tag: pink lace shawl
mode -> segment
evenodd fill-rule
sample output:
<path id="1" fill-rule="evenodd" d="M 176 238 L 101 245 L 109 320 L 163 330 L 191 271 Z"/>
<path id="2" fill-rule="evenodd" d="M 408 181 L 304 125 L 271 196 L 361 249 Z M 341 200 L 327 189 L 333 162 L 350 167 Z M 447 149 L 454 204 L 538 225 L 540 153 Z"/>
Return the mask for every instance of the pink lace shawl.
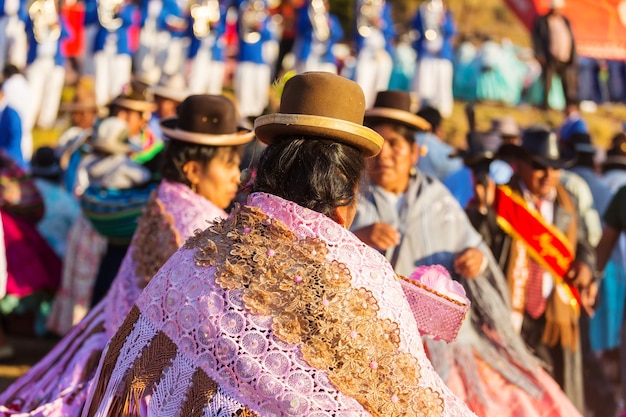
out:
<path id="1" fill-rule="evenodd" d="M 157 198 L 163 207 L 165 212 L 171 215 L 174 221 L 174 227 L 181 239 L 181 244 L 198 229 L 204 229 L 209 222 L 217 218 L 226 218 L 227 214 L 205 198 L 192 191 L 186 186 L 182 184 L 163 180 L 157 190 Z M 118 273 L 109 291 L 105 308 L 106 318 L 105 326 L 108 339 L 115 333 L 123 321 L 143 289 L 138 286 L 135 271 L 135 262 L 131 259 L 134 249 L 131 244 Z"/>
<path id="2" fill-rule="evenodd" d="M 327 375 L 304 362 L 297 347 L 277 340 L 270 330 L 271 318 L 251 315 L 244 309 L 240 291 L 226 291 L 214 282 L 214 267 L 199 267 L 194 261 L 194 250 L 179 249 L 152 279 L 136 303 L 141 313 L 119 354 L 116 364 L 106 387 L 105 398 L 112 398 L 120 388 L 126 372 L 158 332 L 163 332 L 177 345 L 178 353 L 152 393 L 148 412 L 158 416 L 179 411 L 197 365 L 220 385 L 220 393 L 241 403 L 263 416 L 370 416 L 357 401 L 339 392 L 328 380 Z M 446 388 L 426 357 L 414 317 L 392 268 L 382 256 L 362 243 L 351 233 L 327 217 L 272 195 L 257 193 L 249 197 L 247 204 L 259 208 L 270 217 L 281 221 L 300 237 L 316 237 L 326 242 L 329 249 L 328 259 L 343 262 L 351 271 L 354 286 L 370 289 L 378 301 L 380 318 L 388 318 L 400 325 L 401 349 L 417 358 L 421 367 L 420 385 L 437 391 L 445 402 L 445 416 L 473 416 L 466 406 Z M 109 401 L 104 400 L 96 415 L 106 415 Z M 205 416 L 216 416 L 207 408 Z"/>

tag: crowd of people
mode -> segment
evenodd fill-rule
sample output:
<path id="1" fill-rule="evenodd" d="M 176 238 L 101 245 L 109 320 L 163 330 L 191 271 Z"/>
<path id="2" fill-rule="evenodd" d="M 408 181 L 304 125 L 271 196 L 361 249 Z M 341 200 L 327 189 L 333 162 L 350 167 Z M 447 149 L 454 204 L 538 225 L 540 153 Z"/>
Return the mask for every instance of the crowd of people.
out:
<path id="1" fill-rule="evenodd" d="M 389 2 L 382 0 L 358 0 L 355 23 L 355 54 L 342 54 L 341 44 L 347 37 L 327 1 L 283 2 L 272 9 L 264 0 L 243 0 L 230 4 L 208 0 L 187 7 L 171 1 L 84 3 L 85 55 L 74 69 L 95 83 L 78 83 L 72 101 L 61 103 L 56 68 L 64 69 L 62 41 L 68 35 L 62 18 L 42 20 L 48 0 L 36 0 L 25 15 L 7 2 L 0 22 L 6 22 L 4 65 L 0 104 L 0 231 L 4 244 L 0 256 L 0 361 L 17 355 L 6 334 L 14 316 L 29 317 L 33 334 L 54 333 L 62 338 L 52 351 L 0 395 L 0 412 L 12 416 L 137 416 L 141 415 L 246 416 L 566 416 L 617 417 L 623 410 L 626 391 L 614 392 L 613 376 L 626 382 L 626 344 L 621 341 L 626 293 L 626 210 L 626 134 L 617 132 L 601 163 L 580 108 L 580 93 L 570 65 L 579 58 L 560 0 L 536 24 L 535 54 L 544 87 L 536 104 L 551 108 L 551 80 L 560 78 L 566 119 L 557 131 L 541 124 L 520 127 L 507 113 L 495 118 L 489 131 L 477 131 L 472 103 L 465 108 L 470 128 L 463 150 L 445 143 L 441 121 L 451 113 L 457 88 L 468 91 L 470 64 L 463 79 L 457 56 L 469 53 L 470 43 L 454 48 L 455 20 L 442 0 L 423 1 L 412 20 L 414 68 L 407 76 Z M 414 301 L 415 286 L 408 279 L 418 268 L 428 268 L 461 284 L 471 305 L 451 340 L 422 332 L 426 306 Z M 515 71 L 496 73 L 480 68 L 470 101 L 522 96 L 510 88 Z M 52 146 L 33 147 L 32 130 L 60 123 L 57 113 L 70 115 L 70 124 Z M 619 376 L 605 375 L 599 354 L 621 352 Z M 445 293 L 434 301 L 442 326 L 454 326 Z M 278 111 L 268 111 L 271 80 L 292 68 L 273 88 L 281 93 Z M 20 42 L 15 22 L 21 21 L 32 38 Z M 34 61 L 19 58 L 20 45 L 30 48 Z M 483 39 L 483 49 L 497 48 L 493 40 Z"/>

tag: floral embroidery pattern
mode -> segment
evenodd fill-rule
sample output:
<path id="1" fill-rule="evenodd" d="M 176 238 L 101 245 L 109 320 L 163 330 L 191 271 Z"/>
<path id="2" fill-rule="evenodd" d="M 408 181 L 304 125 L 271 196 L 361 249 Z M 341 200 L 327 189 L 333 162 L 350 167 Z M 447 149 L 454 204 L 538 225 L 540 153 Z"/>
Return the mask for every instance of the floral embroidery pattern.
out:
<path id="1" fill-rule="evenodd" d="M 134 237 L 132 258 L 135 263 L 135 272 L 137 279 L 137 287 L 144 288 L 161 267 L 180 246 L 182 242 L 175 228 L 174 219 L 170 214 L 166 212 L 162 204 L 158 199 L 156 191 L 151 195 L 148 203 L 141 217 L 138 222 L 138 226 Z"/>
<path id="2" fill-rule="evenodd" d="M 272 331 L 277 338 L 285 342 L 299 345 L 304 360 L 313 367 L 327 371 L 330 381 L 345 394 L 353 397 L 374 416 L 402 416 L 406 415 L 439 416 L 443 415 L 443 400 L 439 392 L 419 386 L 420 367 L 417 359 L 410 354 L 399 350 L 400 334 L 398 323 L 377 318 L 378 302 L 368 289 L 352 287 L 350 271 L 344 264 L 326 259 L 329 250 L 321 240 L 311 238 L 299 239 L 279 221 L 270 218 L 257 208 L 244 206 L 235 208 L 230 218 L 213 224 L 204 231 L 198 231 L 185 244 L 185 248 L 196 249 L 194 260 L 198 266 L 216 266 L 216 283 L 226 290 L 243 290 L 244 305 L 251 313 L 272 317 Z"/>

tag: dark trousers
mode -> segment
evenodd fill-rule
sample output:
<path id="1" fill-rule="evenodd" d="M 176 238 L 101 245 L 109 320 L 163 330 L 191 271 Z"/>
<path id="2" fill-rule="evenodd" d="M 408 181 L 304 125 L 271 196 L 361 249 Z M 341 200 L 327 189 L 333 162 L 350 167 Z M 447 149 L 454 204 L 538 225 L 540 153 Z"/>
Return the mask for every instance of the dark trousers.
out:
<path id="1" fill-rule="evenodd" d="M 586 312 L 582 310 L 580 321 L 581 344 L 583 368 L 583 381 L 585 401 L 586 405 L 593 413 L 594 417 L 609 416 L 607 417 L 615 416 L 617 411 L 617 403 L 614 391 L 612 386 L 605 374 L 598 358 L 594 353 L 591 347 L 589 329 L 589 325 L 590 319 Z"/>
<path id="2" fill-rule="evenodd" d="M 546 322 L 545 323 L 545 315 L 535 319 L 526 314 L 523 321 L 521 335 L 526 343 L 534 353 L 543 363 L 546 370 L 560 386 L 570 400 L 583 415 L 585 410 L 584 405 L 582 374 L 582 356 L 580 347 L 574 351 L 567 348 L 563 348 L 560 344 L 550 347 L 541 342 Z"/>
<path id="3" fill-rule="evenodd" d="M 94 307 L 107 293 L 120 267 L 129 245 L 117 245 L 108 242 L 106 252 L 101 262 L 95 282 L 91 302 L 91 307 Z"/>
<path id="4" fill-rule="evenodd" d="M 560 77 L 566 101 L 578 100 L 578 83 L 577 66 L 574 64 L 564 63 L 552 60 L 549 60 L 542 69 L 542 80 L 544 88 L 543 97 L 543 107 L 547 109 L 549 105 L 548 97 L 552 86 L 552 80 L 554 75 L 558 75 Z"/>

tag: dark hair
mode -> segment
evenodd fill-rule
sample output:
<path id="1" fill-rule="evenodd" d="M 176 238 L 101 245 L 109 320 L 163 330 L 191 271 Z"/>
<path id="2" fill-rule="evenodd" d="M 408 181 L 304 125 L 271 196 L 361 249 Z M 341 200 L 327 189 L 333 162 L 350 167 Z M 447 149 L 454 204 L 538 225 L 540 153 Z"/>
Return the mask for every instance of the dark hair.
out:
<path id="1" fill-rule="evenodd" d="M 161 171 L 163 179 L 184 184 L 188 186 L 191 185 L 183 170 L 183 166 L 188 162 L 195 161 L 203 165 L 208 164 L 218 153 L 219 149 L 225 148 L 229 149 L 233 152 L 237 152 L 237 146 L 221 147 L 197 144 L 171 139 L 167 143 L 163 158 L 163 163 Z"/>
<path id="2" fill-rule="evenodd" d="M 4 68 L 3 69 L 3 75 L 4 79 L 7 79 L 16 74 L 20 74 L 20 70 L 13 64 L 6 64 Z"/>
<path id="3" fill-rule="evenodd" d="M 441 113 L 435 108 L 431 106 L 424 106 L 417 112 L 417 116 L 420 116 L 431 124 L 431 132 L 435 132 L 440 125 L 441 125 L 442 119 Z"/>
<path id="4" fill-rule="evenodd" d="M 266 148 L 260 157 L 258 168 L 252 191 L 270 193 L 333 218 L 335 208 L 352 204 L 356 199 L 357 186 L 365 169 L 365 160 L 361 151 L 349 145 L 322 138 L 320 137 L 280 137 Z"/>

